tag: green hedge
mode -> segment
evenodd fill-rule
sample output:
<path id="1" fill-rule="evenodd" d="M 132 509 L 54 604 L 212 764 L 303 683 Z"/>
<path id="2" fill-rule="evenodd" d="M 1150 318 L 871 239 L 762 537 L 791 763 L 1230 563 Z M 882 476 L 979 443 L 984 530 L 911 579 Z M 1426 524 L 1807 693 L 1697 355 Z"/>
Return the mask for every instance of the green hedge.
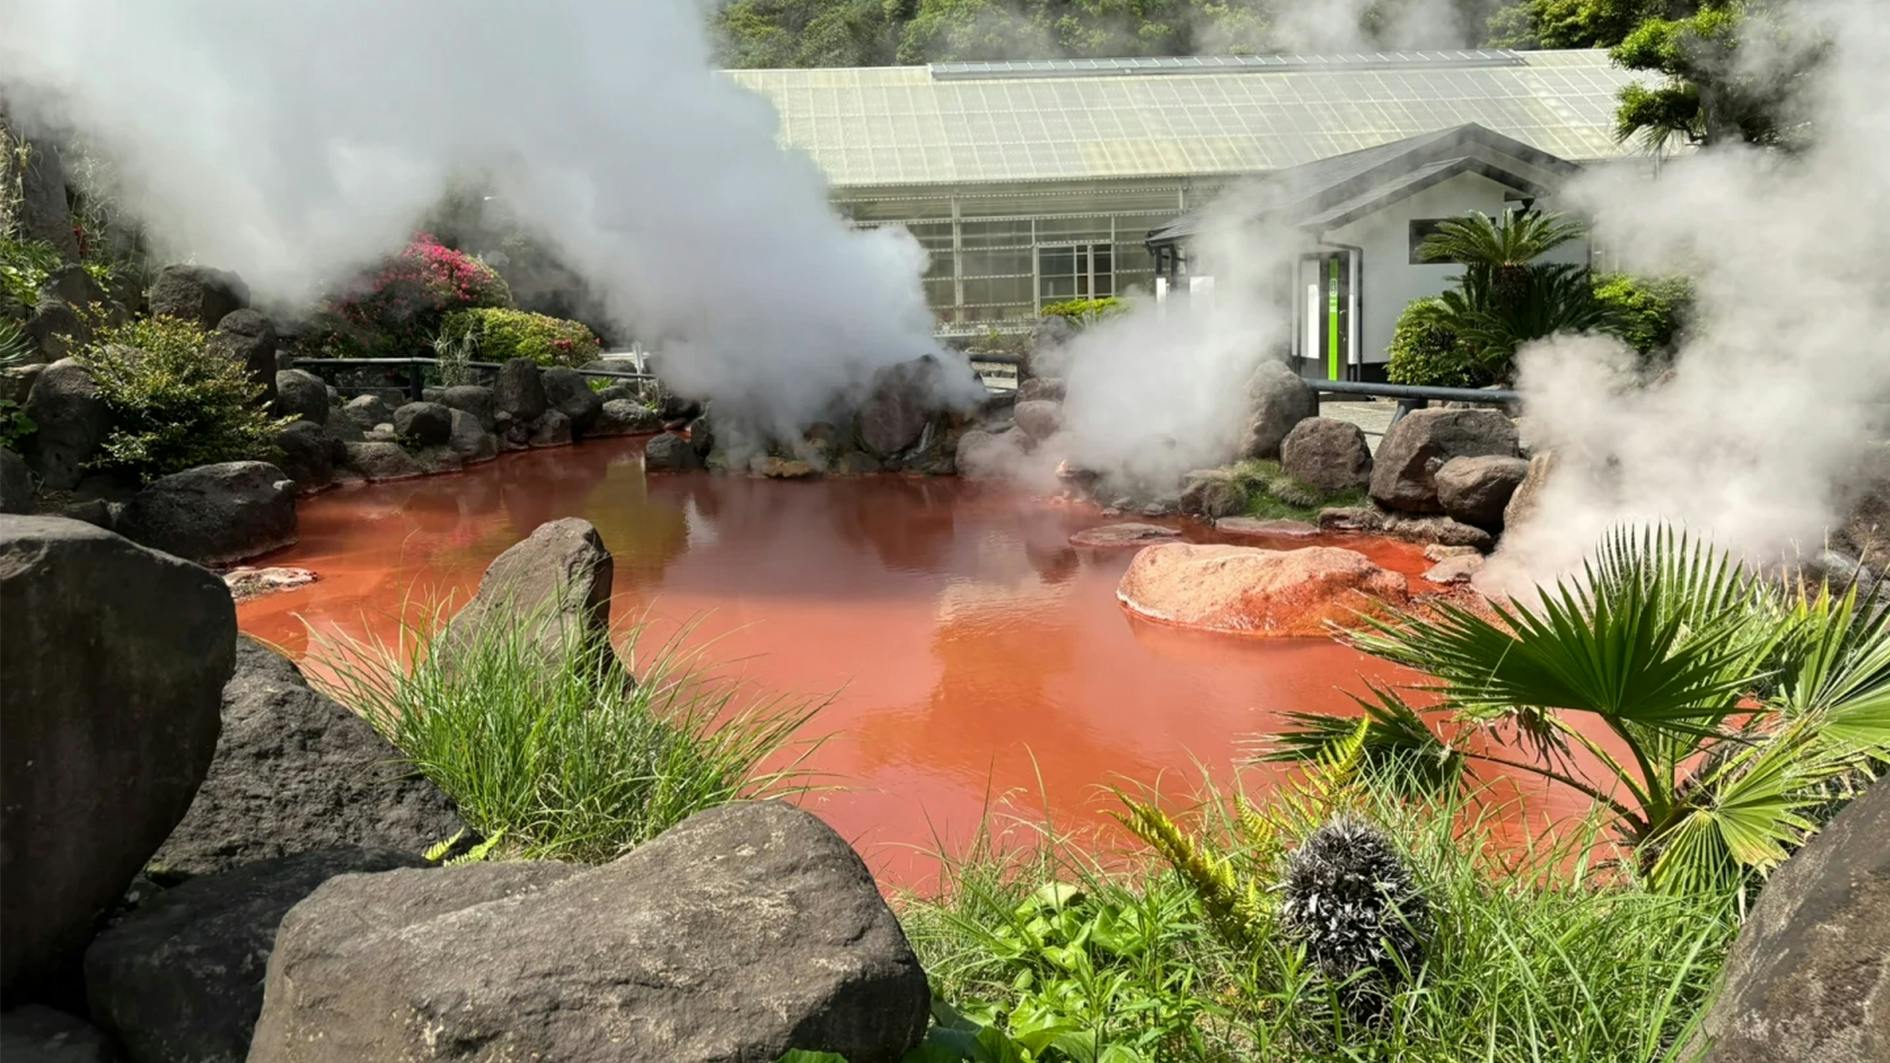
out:
<path id="1" fill-rule="evenodd" d="M 1411 301 L 1400 315 L 1388 351 L 1387 379 L 1393 383 L 1422 386 L 1473 387 L 1480 383 L 1468 358 L 1458 350 L 1455 335 L 1443 321 L 1444 302 L 1436 297 Z"/>
<path id="2" fill-rule="evenodd" d="M 1596 298 L 1607 310 L 1608 324 L 1603 326 L 1643 356 L 1657 355 L 1670 351 L 1676 342 L 1692 305 L 1694 294 L 1691 283 L 1683 277 L 1638 277 L 1626 274 L 1611 274 L 1597 277 L 1594 290 Z"/>
<path id="3" fill-rule="evenodd" d="M 1111 296 L 1091 299 L 1078 299 L 1046 304 L 1041 308 L 1041 317 L 1061 317 L 1077 325 L 1086 325 L 1126 311 L 1126 306 L 1120 298 Z"/>
<path id="4" fill-rule="evenodd" d="M 472 360 L 501 362 L 523 356 L 545 366 L 577 366 L 593 360 L 601 350 L 601 342 L 593 332 L 582 323 L 519 310 L 503 308 L 477 308 L 457 311 L 447 315 L 441 333 L 442 342 L 469 345 Z"/>

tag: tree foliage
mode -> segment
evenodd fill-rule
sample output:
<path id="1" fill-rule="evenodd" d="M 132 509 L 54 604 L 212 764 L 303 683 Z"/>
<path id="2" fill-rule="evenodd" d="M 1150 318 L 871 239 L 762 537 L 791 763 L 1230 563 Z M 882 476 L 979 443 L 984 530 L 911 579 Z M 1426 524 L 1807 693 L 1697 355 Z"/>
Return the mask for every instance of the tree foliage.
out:
<path id="1" fill-rule="evenodd" d="M 1304 49 L 1308 43 L 1293 36 L 1287 0 L 734 0 L 717 15 L 725 63 L 737 67 L 802 67 L 1066 57 L 1091 58 L 1201 54 L 1245 54 Z M 1411 33 L 1410 0 L 1371 0 L 1360 6 L 1355 47 L 1403 47 L 1412 43 L 1399 35 Z M 1450 41 L 1455 44 L 1482 44 L 1485 24 L 1526 0 L 1451 0 L 1456 22 L 1475 39 Z"/>

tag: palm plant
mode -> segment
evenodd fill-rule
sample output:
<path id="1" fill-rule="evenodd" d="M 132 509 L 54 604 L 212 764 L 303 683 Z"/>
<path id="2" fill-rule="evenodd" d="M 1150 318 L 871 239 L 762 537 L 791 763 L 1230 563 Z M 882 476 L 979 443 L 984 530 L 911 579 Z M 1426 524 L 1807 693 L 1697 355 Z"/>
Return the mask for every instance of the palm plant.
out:
<path id="1" fill-rule="evenodd" d="M 1438 697 L 1442 731 L 1388 687 L 1362 724 L 1299 716 L 1296 729 L 1277 738 L 1268 759 L 1305 759 L 1356 724 L 1367 729 L 1367 770 L 1376 762 L 1433 765 L 1436 783 L 1452 784 L 1469 761 L 1483 761 L 1542 775 L 1585 794 L 1607 810 L 1657 888 L 1690 892 L 1738 885 L 1771 869 L 1817 827 L 1817 811 L 1829 805 L 1833 792 L 1890 760 L 1890 612 L 1876 596 L 1826 585 L 1781 587 L 1704 543 L 1665 528 L 1613 532 L 1579 576 L 1544 588 L 1537 603 L 1492 604 L 1493 618 L 1445 603 L 1385 620 L 1368 620 L 1349 640 L 1372 655 L 1424 671 L 1435 678 L 1408 688 Z M 1463 741 L 1478 732 L 1502 739 L 1495 752 Z M 1582 768 L 1571 755 L 1579 747 L 1597 767 Z M 1597 741 L 1595 723 L 1614 740 Z"/>
<path id="2" fill-rule="evenodd" d="M 1561 333 L 1575 333 L 1601 328 L 1608 320 L 1608 308 L 1595 297 L 1589 269 L 1569 264 L 1551 264 L 1525 267 L 1518 293 L 1510 300 L 1480 298 L 1476 286 L 1468 282 L 1461 290 L 1443 292 L 1436 306 L 1437 323 L 1453 335 L 1458 348 L 1476 377 L 1499 380 L 1507 376 L 1511 359 L 1523 343 Z"/>
<path id="3" fill-rule="evenodd" d="M 1500 310 L 1515 306 L 1528 295 L 1533 261 L 1585 232 L 1582 225 L 1561 215 L 1530 210 L 1508 214 L 1499 222 L 1478 211 L 1442 222 L 1419 248 L 1420 257 L 1429 262 L 1457 262 L 1466 269 L 1459 282 L 1475 302 L 1479 293 L 1487 292 L 1489 305 Z"/>

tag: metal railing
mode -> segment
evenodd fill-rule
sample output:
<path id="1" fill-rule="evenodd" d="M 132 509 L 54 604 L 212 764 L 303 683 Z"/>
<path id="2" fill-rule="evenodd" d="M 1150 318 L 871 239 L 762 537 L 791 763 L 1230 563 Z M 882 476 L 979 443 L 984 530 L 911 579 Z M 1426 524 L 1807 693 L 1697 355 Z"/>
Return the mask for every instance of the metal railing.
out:
<path id="1" fill-rule="evenodd" d="M 293 362 L 293 367 L 313 372 L 342 393 L 393 392 L 404 394 L 409 401 L 422 401 L 426 385 L 426 369 L 440 365 L 437 358 L 408 357 L 404 358 L 318 358 L 298 359 Z M 342 384 L 329 379 L 321 370 L 374 369 L 387 369 L 391 375 L 397 370 L 404 379 L 398 384 Z M 646 372 L 577 368 L 577 372 L 584 377 L 614 379 L 637 383 L 655 383 L 656 375 Z M 469 361 L 461 364 L 494 376 L 504 363 Z"/>
<path id="2" fill-rule="evenodd" d="M 1308 384 L 1321 394 L 1354 395 L 1394 398 L 1398 400 L 1398 407 L 1392 418 L 1393 424 L 1413 410 L 1426 408 L 1431 400 L 1488 405 L 1507 406 L 1521 402 L 1520 392 L 1509 389 L 1480 389 L 1426 386 L 1354 381 L 1308 380 Z"/>

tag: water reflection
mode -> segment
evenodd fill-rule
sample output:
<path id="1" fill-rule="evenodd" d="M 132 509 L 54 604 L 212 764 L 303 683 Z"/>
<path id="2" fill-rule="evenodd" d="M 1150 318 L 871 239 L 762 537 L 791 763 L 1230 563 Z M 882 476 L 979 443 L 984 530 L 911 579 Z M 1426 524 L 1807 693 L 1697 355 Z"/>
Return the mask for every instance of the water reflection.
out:
<path id="1" fill-rule="evenodd" d="M 812 763 L 847 788 L 809 799 L 891 881 L 923 882 L 930 866 L 914 849 L 968 837 L 991 794 L 1020 789 L 1047 802 L 1063 824 L 1099 821 L 1100 785 L 1227 768 L 1243 738 L 1273 726 L 1278 710 L 1342 708 L 1358 673 L 1383 674 L 1381 667 L 1342 647 L 1319 640 L 1256 642 L 1196 635 L 1134 621 L 1117 604 L 1113 592 L 1131 552 L 1074 551 L 1067 536 L 1105 520 L 1092 509 L 1048 503 L 970 482 L 893 477 L 805 482 L 644 473 L 639 442 L 626 440 L 511 456 L 457 475 L 340 491 L 308 500 L 301 512 L 302 542 L 269 562 L 313 568 L 321 582 L 239 607 L 243 627 L 303 653 L 302 622 L 389 633 L 408 595 L 468 595 L 492 557 L 546 520 L 575 515 L 592 521 L 615 556 L 617 619 L 646 615 L 659 638 L 692 622 L 727 671 L 764 691 L 837 695 L 813 726 L 830 736 Z M 1409 571 L 1423 561 L 1412 548 L 1386 544 L 1373 552 Z"/>

